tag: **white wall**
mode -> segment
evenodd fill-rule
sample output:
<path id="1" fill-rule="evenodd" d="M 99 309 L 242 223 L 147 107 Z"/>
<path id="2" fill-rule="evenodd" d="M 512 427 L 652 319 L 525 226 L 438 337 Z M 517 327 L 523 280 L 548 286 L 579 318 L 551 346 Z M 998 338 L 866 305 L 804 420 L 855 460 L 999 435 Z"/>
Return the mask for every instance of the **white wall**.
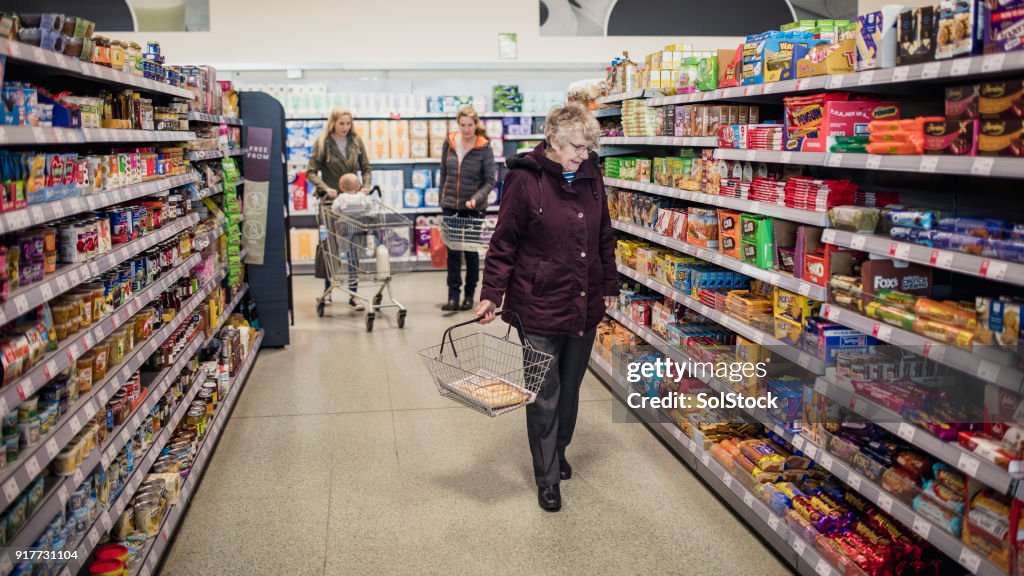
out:
<path id="1" fill-rule="evenodd" d="M 625 49 L 636 60 L 666 44 L 681 42 L 700 48 L 720 48 L 738 45 L 740 38 L 710 37 L 689 38 L 667 37 L 540 37 L 537 0 L 447 0 L 441 3 L 413 0 L 210 0 L 210 32 L 115 34 L 119 38 L 142 42 L 158 40 L 170 63 L 208 63 L 227 69 L 282 69 L 290 67 L 340 67 L 389 69 L 404 65 L 416 69 L 442 68 L 457 63 L 496 68 L 530 68 L 540 64 L 550 68 L 578 71 L 577 77 L 599 75 L 605 63 Z M 513 64 L 498 59 L 498 32 L 518 33 L 519 57 Z M 859 0 L 861 14 L 891 2 L 884 0 Z M 938 1 L 906 0 L 903 5 L 924 5 Z M 711 0 L 707 4 L 709 10 L 721 9 Z"/>
<path id="2" fill-rule="evenodd" d="M 262 63 L 298 66 L 305 64 L 377 64 L 428 63 L 436 65 L 448 63 L 498 64 L 498 33 L 509 32 L 518 33 L 519 65 L 534 63 L 592 64 L 599 71 L 601 64 L 626 48 L 636 60 L 666 44 L 683 41 L 679 38 L 635 37 L 540 37 L 539 32 L 539 10 L 536 0 L 447 0 L 443 3 L 413 0 L 210 0 L 211 33 L 118 33 L 116 37 L 139 41 L 158 40 L 171 63 L 206 63 L 223 64 Z M 713 48 L 738 44 L 738 39 L 708 37 L 685 41 L 698 47 Z"/>
<path id="3" fill-rule="evenodd" d="M 901 5 L 905 7 L 921 7 L 931 5 L 937 5 L 940 0 L 905 0 L 901 1 L 887 0 L 859 0 L 858 5 L 859 9 L 859 13 L 863 14 L 871 11 L 877 11 L 883 6 L 892 4 Z"/>

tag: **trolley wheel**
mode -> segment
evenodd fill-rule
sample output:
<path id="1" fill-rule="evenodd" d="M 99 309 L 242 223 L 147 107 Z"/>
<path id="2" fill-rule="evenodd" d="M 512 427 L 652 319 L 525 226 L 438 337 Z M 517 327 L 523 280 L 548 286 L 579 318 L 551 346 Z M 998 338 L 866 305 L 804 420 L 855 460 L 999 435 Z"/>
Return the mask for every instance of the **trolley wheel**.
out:
<path id="1" fill-rule="evenodd" d="M 367 332 L 372 332 L 374 323 L 375 315 L 371 313 L 366 316 L 366 328 Z"/>
<path id="2" fill-rule="evenodd" d="M 399 329 L 404 328 L 406 316 L 406 311 L 403 310 L 398 313 L 397 321 Z"/>
<path id="3" fill-rule="evenodd" d="M 325 303 L 323 300 L 319 300 L 317 304 L 317 308 L 316 309 L 318 317 L 323 317 L 324 315 L 325 307 Z"/>
<path id="4" fill-rule="evenodd" d="M 376 294 L 373 299 L 373 305 L 375 306 L 379 306 L 382 302 L 382 295 L 380 294 Z"/>

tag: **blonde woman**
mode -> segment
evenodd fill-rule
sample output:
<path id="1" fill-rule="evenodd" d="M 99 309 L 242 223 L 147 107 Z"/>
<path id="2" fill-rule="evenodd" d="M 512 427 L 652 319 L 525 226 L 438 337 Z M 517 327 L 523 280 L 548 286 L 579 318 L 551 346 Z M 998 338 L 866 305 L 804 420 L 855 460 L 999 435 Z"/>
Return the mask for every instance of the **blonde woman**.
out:
<path id="1" fill-rule="evenodd" d="M 475 312 L 484 324 L 494 320 L 496 306 L 519 314 L 527 341 L 534 347 L 555 356 L 535 402 L 526 408 L 527 427 L 540 508 L 554 512 L 561 508 L 559 481 L 571 479 L 572 469 L 566 459 L 566 450 L 572 439 L 578 412 L 580 387 L 587 368 L 597 326 L 619 293 L 614 254 L 615 245 L 601 172 L 593 152 L 600 133 L 599 124 L 587 109 L 576 103 L 553 109 L 546 118 L 545 141 L 529 152 L 508 159 L 501 212 L 487 254 L 480 303 Z"/>
<path id="2" fill-rule="evenodd" d="M 334 108 L 331 113 L 320 136 L 314 144 L 311 156 L 306 172 L 307 181 L 315 185 L 315 195 L 320 201 L 329 203 L 338 196 L 337 184 L 345 174 L 360 174 L 363 192 L 369 191 L 372 180 L 372 170 L 363 141 L 353 130 L 353 115 L 345 108 Z M 330 280 L 327 275 L 322 255 L 318 246 L 316 258 L 316 277 L 325 278 L 325 290 L 323 301 L 329 304 L 331 300 Z M 363 311 L 364 306 L 351 297 L 348 303 L 358 311 Z M 349 289 L 353 292 L 357 292 L 358 284 L 357 278 L 352 278 L 349 283 Z"/>
<path id="3" fill-rule="evenodd" d="M 495 185 L 495 165 L 489 139 L 477 113 L 472 107 L 467 106 L 460 109 L 457 115 L 458 131 L 450 133 L 443 146 L 440 170 L 441 181 L 440 201 L 443 215 L 467 218 L 480 218 L 486 209 L 489 195 Z M 446 312 L 462 310 L 467 311 L 473 309 L 474 295 L 479 276 L 479 253 L 472 251 L 462 252 L 448 248 L 447 269 L 448 301 L 441 308 Z M 461 306 L 459 300 L 463 285 L 461 274 L 461 259 L 464 254 L 466 262 L 465 294 Z"/>

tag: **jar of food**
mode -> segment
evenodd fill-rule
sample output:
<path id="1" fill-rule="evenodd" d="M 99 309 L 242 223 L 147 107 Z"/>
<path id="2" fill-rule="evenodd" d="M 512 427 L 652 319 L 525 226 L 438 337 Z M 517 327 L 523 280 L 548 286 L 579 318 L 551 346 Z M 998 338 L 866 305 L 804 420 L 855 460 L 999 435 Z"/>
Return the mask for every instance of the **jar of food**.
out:
<path id="1" fill-rule="evenodd" d="M 129 534 L 136 530 L 134 519 L 135 515 L 133 506 L 126 506 L 117 520 L 112 530 L 112 536 L 119 541 L 125 541 Z"/>
<path id="2" fill-rule="evenodd" d="M 65 450 L 59 452 L 52 467 L 54 473 L 63 476 L 73 475 L 77 467 L 77 450 L 70 448 L 65 448 Z"/>
<path id="3" fill-rule="evenodd" d="M 93 356 L 92 377 L 94 382 L 98 382 L 103 379 L 106 375 L 108 361 L 109 345 L 109 341 L 104 341 L 95 345 L 91 351 Z"/>
<path id="4" fill-rule="evenodd" d="M 215 405 L 219 402 L 217 392 L 218 387 L 216 382 L 209 382 L 209 381 L 202 384 L 201 392 L 209 390 L 211 397 L 212 401 Z"/>
<path id="5" fill-rule="evenodd" d="M 78 374 L 77 387 L 79 392 L 83 393 L 91 391 L 94 380 L 93 369 L 95 358 L 92 352 L 87 352 L 76 361 L 77 372 Z"/>
<path id="6" fill-rule="evenodd" d="M 186 423 L 191 426 L 195 427 L 199 438 L 205 437 L 206 428 L 208 415 L 207 414 L 204 407 L 200 407 L 196 408 L 190 408 L 186 415 Z"/>

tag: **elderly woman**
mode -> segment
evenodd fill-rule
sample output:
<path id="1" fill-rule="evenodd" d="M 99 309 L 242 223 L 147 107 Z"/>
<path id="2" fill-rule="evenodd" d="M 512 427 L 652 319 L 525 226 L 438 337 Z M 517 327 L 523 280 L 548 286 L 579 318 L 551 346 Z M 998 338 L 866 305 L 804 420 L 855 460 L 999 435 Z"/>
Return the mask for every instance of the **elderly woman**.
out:
<path id="1" fill-rule="evenodd" d="M 553 109 L 546 118 L 545 141 L 533 150 L 509 159 L 499 219 L 487 253 L 480 303 L 475 311 L 483 324 L 493 321 L 497 305 L 517 313 L 522 321 L 525 339 L 535 348 L 555 356 L 535 402 L 527 407 L 527 426 L 540 508 L 554 512 L 561 508 L 559 481 L 571 479 L 572 471 L 565 452 L 572 439 L 577 417 L 580 386 L 586 371 L 598 324 L 619 293 L 614 256 L 615 244 L 601 175 L 593 150 L 600 132 L 598 123 L 587 109 L 575 103 Z"/>
<path id="2" fill-rule="evenodd" d="M 369 162 L 365 144 L 353 129 L 353 117 L 351 112 L 341 107 L 332 110 L 322 132 L 314 144 L 306 173 L 307 181 L 315 185 L 315 196 L 322 202 L 330 204 L 338 195 L 336 187 L 343 175 L 361 173 L 362 191 L 368 191 L 372 180 L 372 168 Z M 325 278 L 325 290 L 322 298 L 325 303 L 331 303 L 331 287 L 321 252 L 318 245 L 316 263 L 316 276 Z M 358 278 L 354 276 L 349 280 L 349 290 L 354 293 L 358 288 Z M 359 311 L 364 309 L 363 304 L 350 297 L 349 304 Z"/>

